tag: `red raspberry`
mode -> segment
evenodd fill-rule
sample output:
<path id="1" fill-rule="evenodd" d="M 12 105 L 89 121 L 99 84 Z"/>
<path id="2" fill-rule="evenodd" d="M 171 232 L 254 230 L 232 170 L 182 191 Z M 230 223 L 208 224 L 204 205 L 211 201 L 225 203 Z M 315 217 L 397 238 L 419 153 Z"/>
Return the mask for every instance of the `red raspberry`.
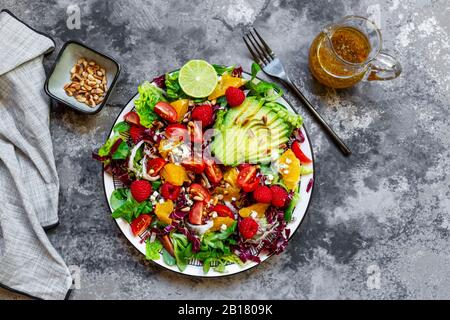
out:
<path id="1" fill-rule="evenodd" d="M 133 143 L 137 144 L 143 138 L 144 134 L 144 128 L 139 126 L 132 125 L 130 128 L 129 133 Z"/>
<path id="2" fill-rule="evenodd" d="M 180 193 L 181 189 L 179 186 L 172 185 L 171 183 L 165 182 L 161 187 L 160 192 L 161 190 L 161 195 L 166 199 L 176 201 Z"/>
<path id="3" fill-rule="evenodd" d="M 263 203 L 271 203 L 272 199 L 272 194 L 271 189 L 267 186 L 263 186 L 259 185 L 253 193 L 253 197 L 256 202 Z"/>
<path id="4" fill-rule="evenodd" d="M 288 198 L 288 194 L 286 190 L 280 186 L 274 185 L 272 187 L 271 185 L 272 200 L 271 202 L 273 206 L 282 208 L 283 207 L 286 205 L 286 202 Z"/>
<path id="5" fill-rule="evenodd" d="M 130 184 L 131 193 L 134 199 L 138 202 L 142 202 L 148 199 L 152 191 L 152 187 L 150 183 L 148 181 L 144 180 L 135 180 Z"/>
<path id="6" fill-rule="evenodd" d="M 197 106 L 192 110 L 191 117 L 192 120 L 201 121 L 203 129 L 204 128 L 205 128 L 212 124 L 213 122 L 214 113 L 213 109 L 211 105 L 199 105 L 201 106 Z"/>
<path id="7" fill-rule="evenodd" d="M 235 107 L 240 105 L 244 102 L 245 98 L 245 96 L 244 92 L 240 89 L 234 87 L 230 87 L 226 90 L 225 95 L 228 103 L 231 107 Z"/>
<path id="8" fill-rule="evenodd" d="M 259 227 L 257 222 L 252 218 L 251 217 L 247 217 L 240 221 L 239 225 L 239 229 L 240 233 L 244 239 L 251 239 L 257 232 Z"/>

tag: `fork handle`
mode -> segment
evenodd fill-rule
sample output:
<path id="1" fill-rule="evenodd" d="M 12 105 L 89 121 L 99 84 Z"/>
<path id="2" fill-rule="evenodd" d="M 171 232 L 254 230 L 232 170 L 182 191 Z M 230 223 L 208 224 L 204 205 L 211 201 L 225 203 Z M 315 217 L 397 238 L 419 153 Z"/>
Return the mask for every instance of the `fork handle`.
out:
<path id="1" fill-rule="evenodd" d="M 333 141 L 339 148 L 344 155 L 347 156 L 351 155 L 351 151 L 348 147 L 337 135 L 333 130 L 316 110 L 313 105 L 312 105 L 298 88 L 292 81 L 288 79 L 289 80 L 285 80 L 286 85 L 290 88 L 307 108 L 328 134 Z"/>

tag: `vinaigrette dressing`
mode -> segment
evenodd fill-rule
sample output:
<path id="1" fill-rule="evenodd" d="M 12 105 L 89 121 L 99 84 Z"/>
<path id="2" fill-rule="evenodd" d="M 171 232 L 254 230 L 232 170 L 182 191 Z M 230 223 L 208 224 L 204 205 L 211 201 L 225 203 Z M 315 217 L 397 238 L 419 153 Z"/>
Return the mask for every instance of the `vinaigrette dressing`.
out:
<path id="1" fill-rule="evenodd" d="M 332 31 L 331 38 L 324 32 L 320 33 L 313 41 L 310 49 L 309 60 L 309 66 L 313 75 L 318 81 L 327 86 L 334 88 L 345 88 L 353 85 L 362 80 L 367 70 L 365 63 L 372 49 L 367 36 L 355 27 L 338 27 Z"/>

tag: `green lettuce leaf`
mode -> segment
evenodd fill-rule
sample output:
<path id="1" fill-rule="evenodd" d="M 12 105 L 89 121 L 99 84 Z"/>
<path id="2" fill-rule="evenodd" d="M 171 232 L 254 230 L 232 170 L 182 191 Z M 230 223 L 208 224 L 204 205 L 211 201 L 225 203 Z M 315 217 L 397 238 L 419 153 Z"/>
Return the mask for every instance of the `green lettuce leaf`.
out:
<path id="1" fill-rule="evenodd" d="M 128 123 L 124 122 L 118 122 L 113 128 L 113 132 L 114 132 L 113 136 L 108 139 L 103 146 L 99 149 L 98 154 L 100 156 L 106 156 L 110 154 L 111 149 L 118 139 L 121 138 L 121 134 L 122 134 L 129 131 L 130 127 Z"/>
<path id="2" fill-rule="evenodd" d="M 134 102 L 135 107 L 138 114 L 140 118 L 140 121 L 143 126 L 148 128 L 152 126 L 154 120 L 159 119 L 158 115 L 154 111 L 154 107 L 158 102 L 162 101 L 166 101 L 163 91 L 157 87 L 146 81 L 138 87 L 139 96 Z"/>
<path id="3" fill-rule="evenodd" d="M 177 100 L 186 97 L 179 84 L 178 79 L 179 75 L 179 71 L 174 71 L 176 72 L 166 74 L 165 78 L 166 92 L 169 99 L 173 100 Z"/>
<path id="4" fill-rule="evenodd" d="M 121 188 L 114 190 L 110 197 L 110 203 L 113 210 L 117 209 L 125 203 L 130 197 L 130 189 L 128 188 Z"/>
<path id="5" fill-rule="evenodd" d="M 146 243 L 146 259 L 149 260 L 158 260 L 160 257 L 160 253 L 159 253 L 163 247 L 161 243 L 158 239 L 156 239 L 152 242 L 148 241 Z"/>
<path id="6" fill-rule="evenodd" d="M 113 211 L 112 216 L 115 219 L 122 218 L 131 224 L 134 214 L 135 203 L 131 200 L 128 200 L 125 202 L 119 207 Z"/>
<path id="7" fill-rule="evenodd" d="M 128 132 L 130 128 L 130 126 L 127 122 L 123 121 L 118 123 L 113 127 L 113 131 L 115 132 L 122 133 Z"/>
<path id="8" fill-rule="evenodd" d="M 108 139 L 104 144 L 98 151 L 98 155 L 103 157 L 104 156 L 108 156 L 110 153 L 113 146 L 120 137 L 120 134 L 117 132 L 115 132 L 113 136 Z"/>
<path id="9" fill-rule="evenodd" d="M 127 158 L 130 153 L 130 149 L 126 141 L 122 141 L 116 151 L 113 153 L 112 158 L 112 159 L 117 160 L 123 160 Z"/>

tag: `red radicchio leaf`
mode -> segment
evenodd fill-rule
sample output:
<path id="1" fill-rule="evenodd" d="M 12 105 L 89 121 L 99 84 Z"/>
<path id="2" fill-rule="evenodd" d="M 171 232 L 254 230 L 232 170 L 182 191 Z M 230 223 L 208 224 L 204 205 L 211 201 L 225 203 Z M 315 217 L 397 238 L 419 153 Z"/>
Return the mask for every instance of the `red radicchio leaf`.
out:
<path id="1" fill-rule="evenodd" d="M 183 227 L 182 228 L 178 228 L 178 231 L 185 235 L 187 237 L 188 241 L 192 243 L 192 251 L 194 252 L 198 252 L 200 249 L 200 239 L 187 229 L 188 228 Z"/>
<path id="2" fill-rule="evenodd" d="M 132 182 L 128 174 L 127 162 L 129 161 L 125 160 L 112 160 L 105 166 L 104 170 L 114 176 L 122 182 L 125 186 L 129 186 Z"/>
<path id="3" fill-rule="evenodd" d="M 307 193 L 309 193 L 313 185 L 314 181 L 314 180 L 315 179 L 311 178 L 308 183 L 306 190 Z"/>
<path id="4" fill-rule="evenodd" d="M 156 143 L 156 144 L 160 142 L 164 137 L 162 134 L 157 134 L 155 130 L 153 128 L 149 128 L 144 130 L 144 135 L 143 140 L 147 142 L 150 142 L 151 144 Z"/>
<path id="5" fill-rule="evenodd" d="M 92 152 L 92 158 L 95 160 L 103 162 L 110 159 L 111 157 L 109 155 L 105 156 L 101 156 L 97 154 L 99 153 Z"/>
<path id="6" fill-rule="evenodd" d="M 294 130 L 294 135 L 297 140 L 299 140 L 300 143 L 303 143 L 305 140 L 305 138 L 300 128 L 298 128 Z"/>
<path id="7" fill-rule="evenodd" d="M 154 78 L 151 82 L 153 83 L 158 87 L 162 89 L 166 89 L 165 80 L 165 74 L 164 74 Z"/>
<path id="8" fill-rule="evenodd" d="M 176 210 L 169 215 L 169 217 L 172 219 L 177 220 L 181 220 L 190 212 L 185 212 L 178 210 Z"/>
<path id="9" fill-rule="evenodd" d="M 123 141 L 120 137 L 113 145 L 110 150 L 110 151 L 109 155 L 113 155 L 117 150 L 120 145 Z"/>
<path id="10" fill-rule="evenodd" d="M 231 76 L 233 77 L 237 77 L 241 78 L 242 76 L 243 70 L 241 66 L 234 68 L 232 72 L 231 71 Z"/>

